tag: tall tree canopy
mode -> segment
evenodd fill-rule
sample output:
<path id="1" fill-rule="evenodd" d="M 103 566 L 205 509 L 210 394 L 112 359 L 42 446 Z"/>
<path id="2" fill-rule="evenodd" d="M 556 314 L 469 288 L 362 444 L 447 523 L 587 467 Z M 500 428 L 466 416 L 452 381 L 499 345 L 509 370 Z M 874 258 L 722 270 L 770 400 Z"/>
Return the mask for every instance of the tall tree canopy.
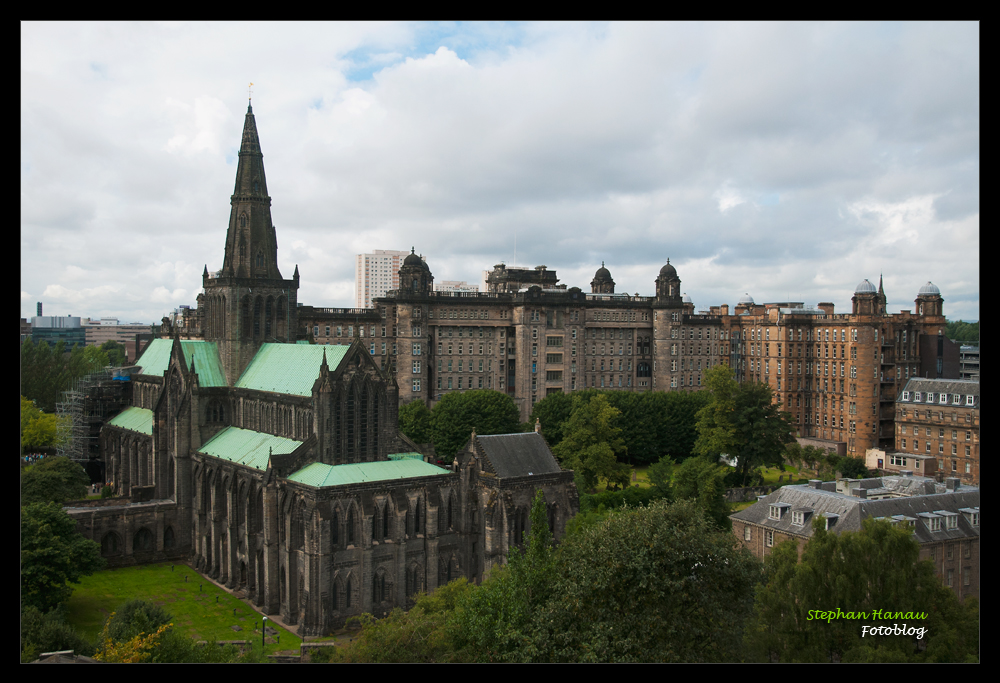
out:
<path id="1" fill-rule="evenodd" d="M 627 451 L 618 422 L 621 413 L 609 404 L 605 394 L 598 394 L 587 400 L 585 396 L 575 397 L 575 406 L 571 418 L 564 424 L 564 438 L 552 451 L 565 468 L 573 470 L 585 490 L 592 490 L 602 478 L 614 486 L 628 486 L 630 468 L 618 461 L 625 459 Z"/>
<path id="2" fill-rule="evenodd" d="M 773 393 L 768 385 L 756 382 L 736 383 L 731 369 L 723 364 L 710 369 L 705 378 L 713 400 L 698 413 L 696 453 L 713 460 L 724 454 L 735 460 L 741 482 L 745 485 L 751 472 L 762 465 L 776 466 L 782 463 L 785 446 L 794 439 L 790 416 L 780 409 L 780 403 L 772 403 Z"/>
<path id="3" fill-rule="evenodd" d="M 534 425 L 536 419 L 540 419 L 543 435 L 551 448 L 557 446 L 566 435 L 566 423 L 571 416 L 577 401 L 588 401 L 598 395 L 604 396 L 609 404 L 620 412 L 619 424 L 626 447 L 623 457 L 631 464 L 641 465 L 655 462 L 665 454 L 682 461 L 692 454 L 697 435 L 696 428 L 697 414 L 710 400 L 709 392 L 644 392 L 640 393 L 588 389 L 570 394 L 549 395 L 534 405 L 529 422 Z"/>
<path id="4" fill-rule="evenodd" d="M 76 530 L 76 523 L 62 508 L 59 503 L 34 503 L 21 508 L 20 532 L 21 536 L 21 596 L 23 605 L 35 607 L 43 612 L 47 612 L 70 597 L 73 590 L 69 583 L 79 583 L 82 577 L 104 567 L 104 561 L 100 555 L 100 545 L 87 539 Z"/>
<path id="5" fill-rule="evenodd" d="M 416 444 L 425 444 L 432 441 L 432 414 L 422 400 L 415 400 L 400 407 L 398 417 L 400 430 Z"/>
<path id="6" fill-rule="evenodd" d="M 50 502 L 61 503 L 71 500 L 79 500 L 85 497 L 91 480 L 81 465 L 63 456 L 49 456 L 21 470 L 21 505 Z"/>
<path id="7" fill-rule="evenodd" d="M 797 542 L 790 540 L 776 546 L 767 559 L 767 583 L 758 589 L 754 614 L 747 632 L 747 654 L 760 661 L 807 662 L 850 661 L 975 661 L 978 657 L 978 601 L 970 597 L 960 606 L 954 593 L 940 583 L 930 562 L 918 560 L 920 548 L 908 529 L 896 527 L 884 520 L 865 519 L 862 531 L 836 533 L 825 531 L 822 519 L 815 519 L 813 536 L 804 547 L 800 563 Z M 928 630 L 920 641 L 913 636 L 862 634 L 862 626 L 903 624 Z M 818 619 L 815 610 L 837 610 L 866 613 L 866 619 Z M 923 613 L 927 616 L 884 616 L 888 612 Z"/>
<path id="8" fill-rule="evenodd" d="M 449 460 L 463 447 L 470 437 L 474 429 L 479 436 L 520 432 L 519 412 L 513 400 L 507 395 L 498 391 L 484 389 L 445 394 L 432 410 L 431 423 L 431 431 L 435 449 L 439 457 Z"/>
<path id="9" fill-rule="evenodd" d="M 761 578 L 760 563 L 742 548 L 738 548 L 731 534 L 717 530 L 694 503 L 657 501 L 647 507 L 619 512 L 565 540 L 560 546 L 556 576 L 548 602 L 536 612 L 529 630 L 533 650 L 525 651 L 519 661 L 588 662 L 717 662 L 738 658 L 741 647 L 739 629 L 753 605 L 753 587 Z"/>

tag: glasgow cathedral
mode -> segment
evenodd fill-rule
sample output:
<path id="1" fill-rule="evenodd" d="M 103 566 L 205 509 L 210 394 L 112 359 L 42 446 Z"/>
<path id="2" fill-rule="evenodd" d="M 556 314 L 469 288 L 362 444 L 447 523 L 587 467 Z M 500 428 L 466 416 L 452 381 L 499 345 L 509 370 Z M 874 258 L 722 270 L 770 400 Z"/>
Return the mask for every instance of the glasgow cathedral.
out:
<path id="1" fill-rule="evenodd" d="M 110 567 L 182 559 L 309 637 L 325 634 L 363 611 L 377 615 L 411 604 L 416 595 L 462 576 L 478 582 L 492 565 L 505 562 L 509 549 L 523 543 L 529 528 L 528 510 L 537 490 L 543 491 L 551 531 L 559 538 L 579 505 L 571 471 L 561 471 L 539 432 L 476 437 L 458 454 L 444 454 L 445 466 L 433 465 L 398 428 L 399 387 L 393 375 L 362 340 L 363 328 L 339 344 L 318 345 L 299 338 L 298 271 L 284 280 L 277 266 L 277 243 L 254 114 L 247 108 L 221 271 L 204 271 L 197 336 L 175 330 L 149 343 L 131 371 L 132 404 L 104 425 L 100 449 L 117 497 L 100 505 L 69 509 L 85 536 L 99 542 Z"/>

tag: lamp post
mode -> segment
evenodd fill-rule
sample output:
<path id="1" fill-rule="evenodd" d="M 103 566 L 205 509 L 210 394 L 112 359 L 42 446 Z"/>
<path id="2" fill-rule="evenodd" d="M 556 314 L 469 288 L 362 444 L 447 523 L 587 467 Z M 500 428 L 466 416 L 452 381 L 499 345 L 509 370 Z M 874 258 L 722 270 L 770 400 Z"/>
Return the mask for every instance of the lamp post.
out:
<path id="1" fill-rule="evenodd" d="M 266 634 L 266 623 L 268 618 L 265 616 L 263 616 L 262 623 L 262 655 L 264 651 L 265 640 Z"/>

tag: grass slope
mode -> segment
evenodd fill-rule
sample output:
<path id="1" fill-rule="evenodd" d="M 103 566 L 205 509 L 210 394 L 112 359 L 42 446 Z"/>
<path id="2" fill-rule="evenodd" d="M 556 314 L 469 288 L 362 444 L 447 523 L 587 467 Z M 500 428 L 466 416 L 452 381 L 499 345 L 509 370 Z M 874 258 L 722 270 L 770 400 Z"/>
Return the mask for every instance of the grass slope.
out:
<path id="1" fill-rule="evenodd" d="M 231 640 L 253 640 L 255 645 L 259 644 L 261 615 L 246 603 L 219 588 L 186 565 L 175 564 L 173 572 L 169 563 L 105 570 L 83 578 L 67 604 L 67 621 L 87 638 L 93 640 L 98 637 L 108 616 L 122 604 L 134 598 L 143 598 L 162 606 L 173 615 L 174 630 L 196 640 L 216 641 Z M 282 650 L 298 650 L 301 638 L 269 621 L 268 626 L 278 631 L 280 641 L 267 644 L 265 650 L 269 654 Z M 239 626 L 242 630 L 234 631 L 232 626 Z"/>

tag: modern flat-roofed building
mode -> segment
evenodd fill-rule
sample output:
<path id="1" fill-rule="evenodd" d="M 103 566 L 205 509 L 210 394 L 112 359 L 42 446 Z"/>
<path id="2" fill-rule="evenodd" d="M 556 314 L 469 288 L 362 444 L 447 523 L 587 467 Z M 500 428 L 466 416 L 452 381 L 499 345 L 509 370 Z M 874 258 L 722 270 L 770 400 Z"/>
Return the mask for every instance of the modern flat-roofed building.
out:
<path id="1" fill-rule="evenodd" d="M 356 258 L 355 271 L 356 300 L 355 306 L 359 308 L 371 308 L 373 299 L 385 296 L 387 292 L 399 288 L 398 272 L 403 260 L 411 252 L 388 250 L 381 250 L 375 249 L 374 253 L 358 254 Z"/>

